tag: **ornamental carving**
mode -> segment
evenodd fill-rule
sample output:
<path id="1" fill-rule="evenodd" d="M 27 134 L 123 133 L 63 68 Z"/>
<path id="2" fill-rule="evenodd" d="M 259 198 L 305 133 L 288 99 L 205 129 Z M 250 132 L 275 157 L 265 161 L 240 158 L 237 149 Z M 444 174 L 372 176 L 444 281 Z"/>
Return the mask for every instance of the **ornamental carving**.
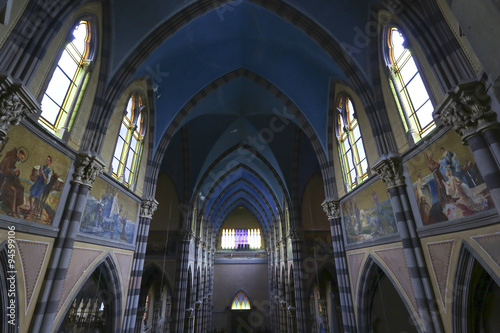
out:
<path id="1" fill-rule="evenodd" d="M 479 82 L 470 82 L 458 86 L 455 91 L 448 94 L 449 105 L 440 111 L 436 111 L 435 117 L 440 119 L 444 125 L 453 127 L 456 132 L 463 137 L 464 142 L 468 134 L 473 134 L 477 130 L 479 126 L 485 123 L 496 122 L 496 114 L 491 108 L 490 102 L 491 100 L 483 84 Z"/>
<path id="2" fill-rule="evenodd" d="M 82 153 L 77 156 L 75 164 L 75 170 L 73 174 L 73 178 L 72 183 L 80 184 L 87 187 L 92 188 L 92 185 L 97 177 L 99 177 L 103 172 L 105 165 L 97 156 L 93 156 L 86 153 Z"/>
<path id="3" fill-rule="evenodd" d="M 0 144 L 4 141 L 10 128 L 17 125 L 28 115 L 37 113 L 39 109 L 38 103 L 36 101 L 23 86 L 14 84 L 10 78 L 4 77 L 0 77 Z"/>
<path id="4" fill-rule="evenodd" d="M 322 204 L 323 209 L 327 216 L 328 220 L 336 219 L 341 217 L 340 206 L 339 202 L 331 199 L 326 199 Z"/>
<path id="5" fill-rule="evenodd" d="M 384 182 L 388 189 L 396 187 L 405 185 L 404 181 L 403 170 L 401 159 L 397 156 L 391 156 L 381 160 L 373 167 L 374 171 L 379 175 L 380 179 Z"/>
<path id="6" fill-rule="evenodd" d="M 143 217 L 147 218 L 152 219 L 153 215 L 157 208 L 158 204 L 158 203 L 154 198 L 150 197 L 146 198 L 145 198 L 141 201 L 140 212 L 140 216 Z"/>

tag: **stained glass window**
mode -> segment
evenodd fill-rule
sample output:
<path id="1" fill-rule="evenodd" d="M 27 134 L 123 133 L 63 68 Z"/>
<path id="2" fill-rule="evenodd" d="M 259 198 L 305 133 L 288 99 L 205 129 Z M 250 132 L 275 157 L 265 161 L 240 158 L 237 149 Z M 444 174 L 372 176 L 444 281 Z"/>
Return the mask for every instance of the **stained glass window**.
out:
<path id="1" fill-rule="evenodd" d="M 361 134 L 354 107 L 350 98 L 346 96 L 342 96 L 339 101 L 339 105 L 337 109 L 339 112 L 336 125 L 336 132 L 339 145 L 339 153 L 346 186 L 350 190 L 365 179 L 368 174 L 368 164 Z"/>
<path id="2" fill-rule="evenodd" d="M 232 303 L 231 310 L 251 310 L 250 303 L 247 296 L 241 291 L 236 295 Z"/>
<path id="3" fill-rule="evenodd" d="M 221 249 L 261 249 L 261 229 L 222 229 L 221 242 Z"/>
<path id="4" fill-rule="evenodd" d="M 111 167 L 113 176 L 121 181 L 126 185 L 130 187 L 134 184 L 136 177 L 141 157 L 142 151 L 145 128 L 143 121 L 143 104 L 141 96 L 137 94 L 132 94 L 127 103 L 125 114 L 123 118 L 118 137 Z"/>
<path id="5" fill-rule="evenodd" d="M 88 58 L 91 38 L 89 21 L 80 21 L 74 28 L 72 33 L 73 39 L 67 44 L 62 53 L 50 80 L 41 102 L 42 110 L 39 122 L 47 128 L 56 134 L 62 134 L 61 129 L 71 129 L 74 112 L 78 107 L 82 93 L 88 80 L 88 74 L 86 70 L 90 62 Z"/>
<path id="6" fill-rule="evenodd" d="M 429 133 L 435 126 L 432 114 L 434 109 L 425 85 L 421 76 L 414 58 L 411 52 L 407 47 L 407 43 L 403 34 L 395 27 L 389 28 L 388 40 L 389 56 L 391 64 L 392 75 L 391 86 L 395 94 L 397 104 L 402 112 L 406 127 L 419 135 L 419 137 L 423 137 Z"/>

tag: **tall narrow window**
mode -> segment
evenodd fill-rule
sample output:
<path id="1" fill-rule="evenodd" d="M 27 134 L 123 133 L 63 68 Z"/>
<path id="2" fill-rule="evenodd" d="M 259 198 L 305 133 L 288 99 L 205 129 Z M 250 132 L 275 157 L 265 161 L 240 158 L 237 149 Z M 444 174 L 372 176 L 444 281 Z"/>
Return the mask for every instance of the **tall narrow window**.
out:
<path id="1" fill-rule="evenodd" d="M 407 131 L 411 133 L 412 137 L 415 142 L 429 133 L 435 126 L 432 114 L 434 108 L 413 56 L 407 46 L 406 40 L 403 34 L 395 27 L 390 27 L 388 33 L 388 42 L 389 58 L 392 76 L 391 85 Z"/>
<path id="2" fill-rule="evenodd" d="M 143 113 L 142 111 L 144 107 L 141 96 L 137 94 L 132 94 L 127 103 L 125 114 L 122 121 L 112 162 L 112 172 L 113 176 L 121 181 L 126 185 L 130 187 L 135 183 L 143 148 L 143 143 L 145 128 Z"/>
<path id="3" fill-rule="evenodd" d="M 70 129 L 74 118 L 75 112 L 78 108 L 82 94 L 88 80 L 87 69 L 91 59 L 89 59 L 90 43 L 92 39 L 90 25 L 88 21 L 80 21 L 74 28 L 72 34 L 72 40 L 64 48 L 42 99 L 42 111 L 39 122 L 59 137 L 63 135 L 66 130 Z"/>
<path id="4" fill-rule="evenodd" d="M 350 190 L 365 179 L 368 174 L 368 164 L 361 134 L 354 107 L 349 97 L 345 96 L 340 96 L 339 105 L 337 109 L 339 112 L 337 119 L 336 132 L 339 145 L 339 151 L 346 187 Z"/>
<path id="5" fill-rule="evenodd" d="M 232 303 L 231 310 L 251 310 L 250 303 L 247 296 L 241 291 L 235 296 L 235 297 Z"/>

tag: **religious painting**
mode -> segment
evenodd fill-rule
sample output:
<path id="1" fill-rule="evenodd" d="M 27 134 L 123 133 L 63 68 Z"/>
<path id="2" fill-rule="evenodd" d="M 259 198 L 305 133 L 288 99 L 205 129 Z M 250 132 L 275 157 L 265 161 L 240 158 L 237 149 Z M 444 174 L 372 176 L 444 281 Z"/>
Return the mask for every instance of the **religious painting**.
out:
<path id="1" fill-rule="evenodd" d="M 382 181 L 378 180 L 353 197 L 347 200 L 342 203 L 342 218 L 347 239 L 347 243 L 356 243 L 379 238 L 379 237 L 389 235 L 397 232 L 396 224 L 390 199 L 385 185 Z"/>
<path id="2" fill-rule="evenodd" d="M 462 144 L 460 137 L 455 132 L 450 131 L 419 154 L 411 159 L 406 163 L 423 225 L 428 225 L 474 215 L 474 214 L 494 208 L 489 191 L 479 171 L 470 149 Z"/>
<path id="3" fill-rule="evenodd" d="M 22 126 L 15 126 L 9 132 L 8 136 L 0 148 L 0 214 L 49 225 L 53 222 L 61 196 L 65 181 L 72 162 L 69 158 L 34 135 Z"/>
<path id="4" fill-rule="evenodd" d="M 107 239 L 125 242 L 133 244 L 136 228 L 136 224 L 139 208 L 139 203 L 102 179 L 97 178 L 88 196 L 80 227 L 80 232 L 91 235 Z"/>

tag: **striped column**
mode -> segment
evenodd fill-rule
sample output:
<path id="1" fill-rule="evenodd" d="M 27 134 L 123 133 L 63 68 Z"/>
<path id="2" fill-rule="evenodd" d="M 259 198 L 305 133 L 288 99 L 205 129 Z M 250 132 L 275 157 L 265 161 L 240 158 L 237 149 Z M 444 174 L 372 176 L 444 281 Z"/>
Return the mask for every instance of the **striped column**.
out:
<path id="1" fill-rule="evenodd" d="M 125 314 L 123 325 L 123 332 L 134 332 L 137 320 L 136 320 L 140 294 L 140 290 L 147 244 L 150 224 L 153 215 L 157 208 L 158 203 L 154 198 L 150 197 L 142 200 L 141 205 L 137 238 L 136 243 L 136 247 L 134 255 L 130 280 L 128 290 Z"/>
<path id="2" fill-rule="evenodd" d="M 293 276 L 295 299 L 295 309 L 290 309 L 292 305 L 292 300 L 289 305 L 289 310 L 293 310 L 289 314 L 296 323 L 298 333 L 303 333 L 307 332 L 307 318 L 306 305 L 304 297 L 305 288 L 303 284 L 302 271 L 302 250 L 304 239 L 303 233 L 296 231 L 292 231 L 290 234 L 290 238 L 292 249 L 293 270 L 294 268 Z"/>
<path id="3" fill-rule="evenodd" d="M 344 332 L 357 332 L 357 330 L 352 301 L 352 297 L 344 243 L 341 222 L 340 207 L 339 202 L 332 199 L 327 199 L 322 203 L 323 209 L 327 215 L 330 224 L 332 241 L 334 254 L 334 258 L 336 271 L 342 315 L 342 320 Z"/>
<path id="4" fill-rule="evenodd" d="M 441 106 L 434 111 L 434 118 L 440 120 L 444 125 L 453 127 L 456 132 L 461 136 L 464 144 L 468 144 L 483 178 L 490 191 L 491 197 L 497 209 L 500 209 L 500 136 L 499 132 L 500 125 L 497 121 L 497 115 L 491 108 L 491 100 L 483 84 L 477 81 L 473 81 L 458 85 L 453 92 L 449 92 Z"/>
<path id="5" fill-rule="evenodd" d="M 179 251 L 178 264 L 175 289 L 174 294 L 174 309 L 172 317 L 174 321 L 173 324 L 173 332 L 184 332 L 184 322 L 186 318 L 186 308 L 187 304 L 186 299 L 187 289 L 189 249 L 191 241 L 193 237 L 193 232 L 190 230 L 182 230 L 180 236 L 179 245 Z"/>
<path id="6" fill-rule="evenodd" d="M 80 223 L 87 200 L 87 195 L 94 181 L 103 171 L 105 164 L 97 157 L 86 153 L 82 153 L 78 155 L 74 165 L 74 172 L 63 216 L 59 225 L 59 232 L 55 241 L 48 269 L 45 275 L 43 289 L 35 310 L 35 314 L 31 324 L 31 332 L 51 332 L 54 324 L 56 314 L 68 268 L 75 240 L 80 227 Z"/>
<path id="7" fill-rule="evenodd" d="M 417 234 L 412 212 L 404 180 L 402 164 L 400 156 L 388 156 L 378 161 L 373 168 L 378 174 L 387 187 L 389 193 L 398 231 L 402 240 L 403 250 L 413 289 L 417 303 L 418 309 L 424 332 L 443 332 L 443 328 L 426 265 L 424 259 L 422 250 L 420 240 Z"/>

